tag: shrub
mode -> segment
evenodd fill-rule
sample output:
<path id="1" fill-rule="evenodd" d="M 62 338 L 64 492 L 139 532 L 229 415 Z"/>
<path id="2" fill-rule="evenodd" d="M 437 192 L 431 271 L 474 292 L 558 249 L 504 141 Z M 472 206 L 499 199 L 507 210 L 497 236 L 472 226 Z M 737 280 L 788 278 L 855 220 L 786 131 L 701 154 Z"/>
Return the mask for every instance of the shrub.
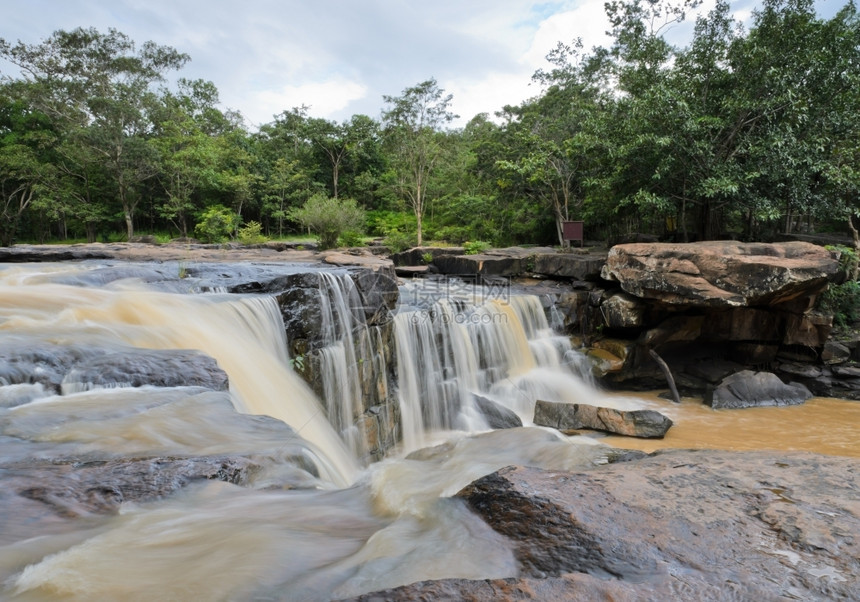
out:
<path id="1" fill-rule="evenodd" d="M 491 245 L 489 243 L 482 241 L 474 241 L 470 242 L 465 242 L 463 245 L 465 254 L 479 254 L 484 252 L 490 249 Z"/>
<path id="2" fill-rule="evenodd" d="M 256 221 L 250 221 L 243 227 L 238 230 L 238 239 L 242 244 L 249 245 L 261 244 L 267 240 L 267 237 L 261 233 L 261 224 Z"/>
<path id="3" fill-rule="evenodd" d="M 397 231 L 393 231 L 384 238 L 383 243 L 390 251 L 392 253 L 398 253 L 413 247 L 417 245 L 417 236 L 414 234 L 410 234 Z"/>
<path id="4" fill-rule="evenodd" d="M 831 285 L 819 296 L 817 305 L 819 309 L 833 315 L 834 323 L 837 328 L 845 329 L 860 320 L 860 282 L 851 280 L 839 285 Z"/>
<path id="5" fill-rule="evenodd" d="M 355 247 L 364 245 L 364 237 L 362 233 L 351 230 L 341 234 L 338 240 L 338 245 L 344 247 Z"/>
<path id="6" fill-rule="evenodd" d="M 363 231 L 365 222 L 365 211 L 352 199 L 336 199 L 319 193 L 310 197 L 302 207 L 290 209 L 288 213 L 288 217 L 308 228 L 318 237 L 321 249 L 325 249 L 335 247 L 340 236 L 347 232 L 359 233 Z"/>
<path id="7" fill-rule="evenodd" d="M 204 242 L 213 243 L 220 243 L 228 240 L 237 227 L 241 220 L 240 216 L 231 210 L 221 205 L 216 205 L 211 207 L 202 213 L 195 228 L 195 236 Z"/>

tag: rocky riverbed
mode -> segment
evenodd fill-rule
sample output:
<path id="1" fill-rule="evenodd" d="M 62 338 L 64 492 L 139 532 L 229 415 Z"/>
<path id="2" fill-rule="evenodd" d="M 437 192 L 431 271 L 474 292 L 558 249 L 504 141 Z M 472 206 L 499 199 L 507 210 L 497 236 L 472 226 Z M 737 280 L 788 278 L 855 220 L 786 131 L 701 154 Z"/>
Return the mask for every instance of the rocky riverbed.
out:
<path id="1" fill-rule="evenodd" d="M 568 599 L 573 600 L 860 600 L 860 508 L 858 486 L 860 459 L 793 452 L 674 451 L 615 453 L 610 464 L 569 472 L 524 466 L 496 467 L 455 494 L 450 503 L 482 520 L 512 552 L 515 566 L 505 579 L 436 579 L 360 596 L 359 600 L 455 599 L 460 600 Z M 33 523 L 49 532 L 77 520 L 116 513 L 122 503 L 172 498 L 195 482 L 222 481 L 244 488 L 266 468 L 258 450 L 232 448 L 203 453 L 143 454 L 132 448 L 123 459 L 78 454 L 51 459 L 39 434 L 35 454 L 6 455 L 1 467 L 7 487 L 0 499 L 7 510 L 1 523 L 10 542 L 33 536 Z M 237 419 L 222 392 L 227 384 L 223 374 L 207 357 L 184 351 L 168 354 L 150 351 L 137 355 L 92 347 L 72 347 L 47 370 L 37 347 L 24 354 L 12 341 L 3 374 L 27 398 L 31 389 L 60 390 L 63 384 L 98 385 L 107 374 L 110 381 L 161 388 L 184 384 L 207 389 L 194 392 L 193 402 L 215 413 L 211 435 L 229 429 L 258 434 L 288 460 L 289 469 L 270 478 L 275 490 L 312 487 L 316 476 L 300 450 L 284 449 L 291 432 L 275 419 Z M 19 247 L 0 251 L 0 262 L 100 260 L 175 262 L 184 272 L 195 272 L 208 283 L 238 283 L 209 268 L 221 262 L 295 263 L 362 267 L 388 281 L 393 272 L 392 263 L 367 251 L 321 253 L 272 245 L 250 250 L 184 245 L 115 244 L 70 247 Z M 656 314 L 634 299 L 634 312 L 621 303 L 619 320 L 640 316 L 644 329 L 635 331 L 637 344 L 652 343 L 664 352 L 712 341 L 712 315 L 722 316 L 728 337 L 724 349 L 749 351 L 749 328 L 765 327 L 771 346 L 783 354 L 794 349 L 781 328 L 788 323 L 795 300 L 782 300 L 785 317 L 771 319 L 769 310 L 739 306 L 721 309 L 713 315 L 698 307 Z M 4 449 L 16 449 L 23 434 L 38 426 L 53 436 L 53 423 L 34 422 L 25 412 L 4 418 Z M 534 264 L 528 253 L 516 257 L 520 268 L 568 273 L 555 257 Z M 589 308 L 597 282 L 565 278 Z M 705 380 L 731 363 L 699 361 L 694 370 Z M 812 276 L 821 288 L 833 273 L 829 258 L 814 253 L 826 266 Z M 190 382 L 176 383 L 156 368 L 166 363 Z M 165 277 L 170 268 L 139 271 L 142 279 Z M 828 329 L 807 321 L 807 334 L 819 338 Z M 30 380 L 28 362 L 40 363 L 40 380 Z M 601 293 L 597 298 L 629 300 L 622 293 Z M 253 273 L 264 291 L 266 266 Z M 790 366 L 790 360 L 774 355 L 772 362 Z M 364 311 L 365 320 L 383 319 L 377 313 Z M 155 399 L 146 391 L 147 413 Z M 96 276 L 110 282 L 110 272 Z"/>
<path id="2" fill-rule="evenodd" d="M 478 479 L 456 495 L 513 545 L 521 577 L 495 580 L 444 580 L 423 582 L 356 598 L 364 601 L 387 600 L 632 600 L 860 600 L 860 492 L 858 486 L 860 460 L 803 453 L 736 452 L 670 450 L 581 472 L 558 472 L 511 466 Z"/>

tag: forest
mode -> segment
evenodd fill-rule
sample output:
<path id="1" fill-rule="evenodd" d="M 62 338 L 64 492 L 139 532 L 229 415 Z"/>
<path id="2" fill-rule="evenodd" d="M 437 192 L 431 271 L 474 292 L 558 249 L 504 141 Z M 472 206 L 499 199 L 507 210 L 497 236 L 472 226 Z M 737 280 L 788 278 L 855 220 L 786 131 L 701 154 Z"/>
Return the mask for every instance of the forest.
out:
<path id="1" fill-rule="evenodd" d="M 853 217 L 860 216 L 860 20 L 852 0 L 828 20 L 817 15 L 811 0 L 763 0 L 746 28 L 736 21 L 726 1 L 696 19 L 692 38 L 683 49 L 666 41 L 666 31 L 696 8 L 698 0 L 608 0 L 612 44 L 588 50 L 576 39 L 559 43 L 533 78 L 535 95 L 521 104 L 474 116 L 462 127 L 453 127 L 452 99 L 433 77 L 382 100 L 380 116 L 354 115 L 343 123 L 309 116 L 308 106 L 288 108 L 251 132 L 239 112 L 219 108 L 219 91 L 212 82 L 178 77 L 191 57 L 171 47 L 133 40 L 119 31 L 88 28 L 60 31 L 38 43 L 0 39 L 0 58 L 13 68 L 0 73 L 0 242 L 128 241 L 145 233 L 161 241 L 189 236 L 212 243 L 236 238 L 249 242 L 315 233 L 325 246 L 359 244 L 368 237 L 382 238 L 394 250 L 421 243 L 562 244 L 561 222 L 583 219 L 591 239 L 610 241 L 631 233 L 649 233 L 663 240 L 689 241 L 714 239 L 767 240 L 784 233 L 855 232 Z"/>

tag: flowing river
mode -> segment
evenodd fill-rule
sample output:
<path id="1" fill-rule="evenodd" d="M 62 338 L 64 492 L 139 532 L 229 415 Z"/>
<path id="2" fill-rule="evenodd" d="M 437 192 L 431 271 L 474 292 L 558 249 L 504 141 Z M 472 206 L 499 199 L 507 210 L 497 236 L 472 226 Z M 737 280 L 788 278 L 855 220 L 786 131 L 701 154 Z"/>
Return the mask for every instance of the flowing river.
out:
<path id="1" fill-rule="evenodd" d="M 38 349 L 121 355 L 131 349 L 195 349 L 213 357 L 229 377 L 229 392 L 194 387 L 94 386 L 67 374 L 59 394 L 33 378 L 0 383 L 0 504 L 0 599 L 12 600 L 332 600 L 427 579 L 450 578 L 484 579 L 517 576 L 517 565 L 507 543 L 452 495 L 476 478 L 512 464 L 578 471 L 606 462 L 612 446 L 652 450 L 663 446 L 734 449 L 796 449 L 860 457 L 860 403 L 818 398 L 801 407 L 716 412 L 691 399 L 678 406 L 652 395 L 601 394 L 579 375 L 575 351 L 549 329 L 533 300 L 494 301 L 479 311 L 475 323 L 490 326 L 476 334 L 460 328 L 434 331 L 419 307 L 404 308 L 395 318 L 399 379 L 397 394 L 403 416 L 404 446 L 383 461 L 363 467 L 348 438 L 328 421 L 322 404 L 291 368 L 278 307 L 270 297 L 187 293 L 181 280 L 155 288 L 129 268 L 129 277 L 98 281 L 99 265 L 10 266 L 0 270 L 0 344 L 6 349 Z M 215 455 L 250 456 L 258 467 L 241 486 L 215 480 L 195 482 L 158 501 L 124 501 L 114 513 L 93 512 L 54 492 L 52 498 L 33 485 L 28 462 L 75 458 L 76 465 L 150 456 L 181 458 Z M 527 425 L 537 395 L 625 408 L 653 408 L 668 414 L 676 423 L 663 441 L 567 436 Z M 490 431 L 468 409 L 474 392 L 487 395 L 521 415 L 527 427 Z M 452 363 L 422 370 L 437 352 L 450 355 Z M 47 350 L 34 370 L 51 371 L 54 359 Z M 494 331 L 494 316 L 501 315 L 513 331 Z M 20 482 L 29 482 L 23 498 L 12 495 Z M 250 413 L 279 419 L 237 419 Z M 435 312 L 456 311 L 443 303 Z M 476 345 L 494 348 L 481 354 Z"/>

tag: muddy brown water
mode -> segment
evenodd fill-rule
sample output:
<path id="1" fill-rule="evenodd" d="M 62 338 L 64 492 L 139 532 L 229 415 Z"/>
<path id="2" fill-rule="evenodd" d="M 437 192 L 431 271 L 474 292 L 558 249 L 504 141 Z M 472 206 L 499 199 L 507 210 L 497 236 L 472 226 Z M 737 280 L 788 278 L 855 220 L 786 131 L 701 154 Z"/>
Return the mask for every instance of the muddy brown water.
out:
<path id="1" fill-rule="evenodd" d="M 802 405 L 794 406 L 720 410 L 712 409 L 697 398 L 684 398 L 680 406 L 662 399 L 656 393 L 629 393 L 630 397 L 647 399 L 660 406 L 658 410 L 670 417 L 675 423 L 663 440 L 638 439 L 616 436 L 603 437 L 598 440 L 613 446 L 650 452 L 660 449 L 715 449 L 741 451 L 758 450 L 803 451 L 842 456 L 860 457 L 860 401 L 826 398 L 814 398 Z"/>

